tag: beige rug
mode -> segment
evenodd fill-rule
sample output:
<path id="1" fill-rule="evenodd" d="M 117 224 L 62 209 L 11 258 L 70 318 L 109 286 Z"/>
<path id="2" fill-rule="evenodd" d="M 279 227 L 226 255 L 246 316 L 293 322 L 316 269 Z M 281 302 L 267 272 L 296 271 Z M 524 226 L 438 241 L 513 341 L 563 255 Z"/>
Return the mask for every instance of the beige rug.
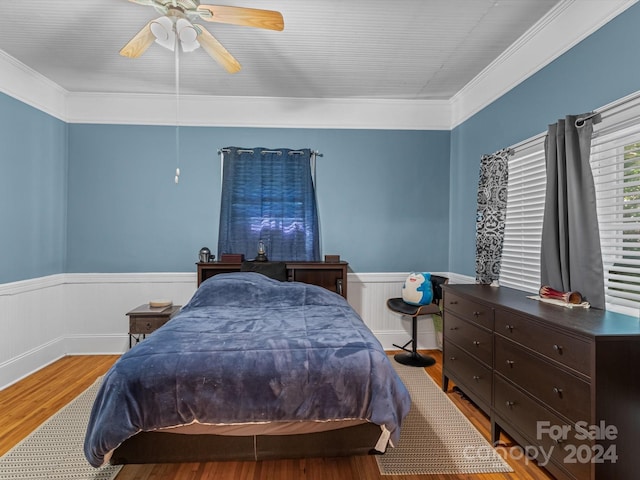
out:
<path id="1" fill-rule="evenodd" d="M 406 367 L 390 359 L 410 392 L 412 399 L 412 408 L 403 425 L 399 444 L 384 455 L 376 457 L 381 475 L 422 474 L 455 474 L 509 472 L 513 471 L 422 368 Z M 11 450 L 0 458 L 0 480 L 113 480 L 123 466 L 111 466 L 95 469 L 88 464 L 83 453 L 83 442 L 89 414 L 101 380 L 96 383 L 67 405 Z"/>
<path id="2" fill-rule="evenodd" d="M 412 407 L 402 426 L 400 442 L 396 447 L 388 449 L 384 455 L 376 457 L 380 473 L 384 475 L 437 474 L 467 474 L 509 472 L 514 471 L 476 429 L 425 371 L 423 368 L 404 366 L 389 358 L 407 387 L 412 399 Z"/>
<path id="3" fill-rule="evenodd" d="M 100 385 L 101 378 L 92 386 L 53 416 L 12 449 L 0 458 L 0 480 L 114 480 L 122 466 L 108 466 L 98 469 L 93 468 L 84 457 L 83 445 L 87 423 L 94 400 Z"/>

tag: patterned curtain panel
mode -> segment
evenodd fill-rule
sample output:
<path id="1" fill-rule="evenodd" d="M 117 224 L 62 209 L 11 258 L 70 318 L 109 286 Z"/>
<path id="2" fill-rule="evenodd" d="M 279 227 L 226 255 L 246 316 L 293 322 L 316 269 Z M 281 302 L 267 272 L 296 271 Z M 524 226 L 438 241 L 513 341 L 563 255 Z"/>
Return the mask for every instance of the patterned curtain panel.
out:
<path id="1" fill-rule="evenodd" d="M 508 168 L 508 158 L 513 152 L 509 149 L 504 149 L 491 155 L 484 155 L 481 160 L 478 190 L 478 205 L 476 221 L 476 282 L 482 284 L 490 284 L 499 278 L 504 234 L 507 200 Z"/>
<path id="2" fill-rule="evenodd" d="M 312 154 L 310 148 L 302 150 L 228 147 L 223 150 L 223 180 L 218 250 L 218 258 L 224 253 L 242 253 L 248 261 L 256 258 L 259 242 L 265 245 L 268 261 L 316 261 L 320 260 L 319 247 L 319 230 L 315 191 L 312 175 L 311 160 Z"/>

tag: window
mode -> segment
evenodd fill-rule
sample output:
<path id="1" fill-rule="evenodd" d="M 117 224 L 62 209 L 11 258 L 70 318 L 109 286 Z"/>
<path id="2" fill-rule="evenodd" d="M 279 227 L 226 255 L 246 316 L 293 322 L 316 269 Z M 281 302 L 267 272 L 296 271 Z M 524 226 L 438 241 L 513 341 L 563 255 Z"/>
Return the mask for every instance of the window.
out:
<path id="1" fill-rule="evenodd" d="M 540 135 L 513 147 L 514 153 L 509 159 L 509 174 L 507 192 L 507 207 L 501 271 L 499 281 L 502 285 L 536 293 L 540 286 L 540 247 L 544 209 L 546 178 L 544 151 L 544 136 Z"/>
<path id="2" fill-rule="evenodd" d="M 291 261 L 319 261 L 319 236 L 315 192 L 312 175 L 312 154 L 310 150 L 287 150 L 242 149 L 231 147 L 223 150 L 223 179 L 218 254 L 229 253 L 243 253 L 248 260 L 256 256 L 259 242 L 264 243 L 268 260 Z"/>
<path id="3" fill-rule="evenodd" d="M 607 112 L 601 123 L 595 125 L 591 149 L 591 164 L 596 192 L 598 217 L 605 281 L 606 309 L 637 315 L 640 308 L 640 94 L 600 109 Z M 545 173 L 544 142 L 545 133 L 512 147 L 515 153 L 509 160 L 509 178 L 505 235 L 500 284 L 533 292 L 537 291 L 540 285 L 540 245 L 544 207 Z"/>
<path id="4" fill-rule="evenodd" d="M 640 124 L 619 130 L 615 129 L 609 132 L 604 130 L 592 141 L 592 168 L 596 189 L 597 205 L 605 282 L 605 295 L 608 309 L 637 313 L 640 303 Z"/>

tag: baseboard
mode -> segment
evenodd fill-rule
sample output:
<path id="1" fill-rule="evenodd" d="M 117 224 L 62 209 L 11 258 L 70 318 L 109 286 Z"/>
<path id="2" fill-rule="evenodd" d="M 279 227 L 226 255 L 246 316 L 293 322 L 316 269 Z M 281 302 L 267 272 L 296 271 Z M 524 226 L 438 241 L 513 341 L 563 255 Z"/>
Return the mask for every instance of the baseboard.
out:
<path id="1" fill-rule="evenodd" d="M 9 386 L 65 356 L 72 355 L 118 355 L 124 353 L 128 348 L 130 338 L 126 335 L 76 335 L 58 338 L 0 364 L 0 390 Z"/>
<path id="2" fill-rule="evenodd" d="M 7 361 L 0 364 L 0 390 L 1 390 L 15 383 L 47 365 L 51 364 L 65 355 L 64 338 L 60 337 L 39 346 L 18 356 L 12 358 Z"/>
<path id="3" fill-rule="evenodd" d="M 117 355 L 122 354 L 129 349 L 129 336 L 126 334 L 107 334 L 103 335 L 74 335 L 65 338 L 65 343 L 67 355 Z"/>

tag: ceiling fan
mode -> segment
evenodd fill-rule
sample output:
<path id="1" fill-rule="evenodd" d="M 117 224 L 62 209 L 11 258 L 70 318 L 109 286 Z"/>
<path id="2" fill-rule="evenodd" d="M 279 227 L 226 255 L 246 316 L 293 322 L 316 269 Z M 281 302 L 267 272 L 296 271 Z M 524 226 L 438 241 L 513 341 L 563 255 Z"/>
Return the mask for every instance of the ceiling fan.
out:
<path id="1" fill-rule="evenodd" d="M 241 69 L 240 64 L 211 33 L 201 25 L 192 22 L 192 20 L 199 20 L 260 28 L 279 31 L 284 30 L 284 21 L 280 12 L 275 11 L 250 8 L 201 4 L 199 0 L 129 0 L 130 2 L 154 7 L 162 16 L 147 23 L 120 51 L 121 55 L 131 58 L 136 58 L 142 55 L 154 41 L 171 50 L 176 49 L 179 42 L 184 51 L 192 51 L 200 46 L 215 60 L 230 73 L 235 73 Z"/>

